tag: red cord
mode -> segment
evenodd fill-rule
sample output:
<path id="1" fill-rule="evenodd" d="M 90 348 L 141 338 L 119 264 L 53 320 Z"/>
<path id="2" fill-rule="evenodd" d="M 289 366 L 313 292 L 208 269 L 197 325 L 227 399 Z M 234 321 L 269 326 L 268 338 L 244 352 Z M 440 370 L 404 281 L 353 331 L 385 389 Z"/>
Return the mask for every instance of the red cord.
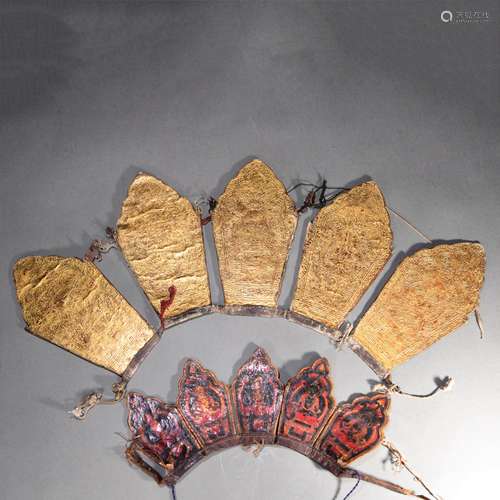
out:
<path id="1" fill-rule="evenodd" d="M 167 311 L 172 304 L 174 300 L 176 292 L 176 287 L 172 285 L 173 286 L 170 286 L 168 290 L 169 294 L 168 298 L 161 300 L 160 305 L 160 318 L 161 326 L 162 330 L 164 328 L 165 318 L 164 316 L 166 311 Z"/>

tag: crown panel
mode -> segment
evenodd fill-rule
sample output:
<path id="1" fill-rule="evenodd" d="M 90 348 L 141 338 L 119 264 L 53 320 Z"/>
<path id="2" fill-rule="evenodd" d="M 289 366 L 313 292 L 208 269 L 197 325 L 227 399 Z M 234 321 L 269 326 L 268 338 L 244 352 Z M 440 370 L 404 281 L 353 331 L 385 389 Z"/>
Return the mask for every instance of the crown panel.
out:
<path id="1" fill-rule="evenodd" d="M 224 291 L 225 303 L 229 305 L 258 305 L 276 307 L 283 272 L 297 220 L 293 201 L 288 195 L 283 185 L 270 168 L 260 160 L 254 160 L 243 167 L 229 183 L 220 198 L 212 215 L 214 235 L 219 262 L 220 276 Z"/>
<path id="2" fill-rule="evenodd" d="M 205 368 L 199 363 L 189 359 L 185 364 L 182 377 L 179 381 L 179 392 L 177 402 L 177 406 L 199 440 L 208 445 L 229 437 L 233 434 L 233 426 L 231 420 L 231 403 L 229 393 L 225 384 L 219 381 L 213 373 Z"/>
<path id="3" fill-rule="evenodd" d="M 22 308 L 27 327 L 32 333 L 85 359 L 119 374 L 123 373 L 132 358 L 155 333 L 92 263 L 82 261 L 76 258 L 69 258 L 54 256 L 30 256 L 18 260 L 14 269 L 14 277 L 18 300 Z"/>
<path id="4" fill-rule="evenodd" d="M 359 396 L 351 402 L 339 404 L 336 409 L 318 442 L 317 449 L 336 460 L 345 463 L 352 461 L 370 450 L 378 444 L 382 437 L 383 429 L 387 422 L 387 412 L 390 401 L 387 393 L 371 393 L 373 394 Z"/>
<path id="5" fill-rule="evenodd" d="M 346 473 L 345 465 L 376 446 L 383 437 L 383 429 L 387 422 L 390 401 L 388 392 L 378 392 L 358 396 L 336 406 L 331 394 L 332 384 L 329 378 L 329 367 L 326 358 L 319 358 L 299 371 L 287 384 L 284 397 L 278 373 L 264 349 L 258 347 L 248 361 L 241 366 L 229 389 L 198 362 L 187 360 L 179 383 L 179 395 L 176 406 L 170 405 L 159 399 L 132 392 L 128 397 L 128 423 L 134 437 L 127 450 L 129 460 L 139 466 L 161 484 L 173 484 L 200 459 L 222 449 L 240 445 L 259 444 L 278 444 L 294 450 L 310 458 L 334 474 L 342 476 Z M 231 422 L 233 414 L 236 425 L 233 432 Z"/>
<path id="6" fill-rule="evenodd" d="M 336 328 L 355 305 L 386 263 L 391 254 L 392 236 L 389 217 L 382 194 L 375 182 L 366 182 L 355 187 L 335 198 L 333 203 L 321 209 L 308 230 L 294 298 L 291 310 L 325 324 L 331 328 Z"/>
<path id="7" fill-rule="evenodd" d="M 201 459 L 201 454 L 198 453 L 199 447 L 195 440 L 190 434 L 176 407 L 165 403 L 158 399 L 131 392 L 128 396 L 128 404 L 129 410 L 128 421 L 129 427 L 132 432 L 134 441 L 139 443 L 141 451 L 152 458 L 164 469 L 166 473 L 174 477 L 178 477 L 197 460 Z"/>
<path id="8" fill-rule="evenodd" d="M 167 317 L 176 316 L 194 308 L 206 306 L 211 302 L 205 258 L 205 253 L 199 215 L 188 200 L 180 196 L 174 189 L 155 177 L 141 173 L 134 179 L 129 188 L 127 197 L 123 202 L 121 214 L 117 226 L 117 241 L 127 261 L 156 311 Z M 166 310 L 162 310 L 162 303 L 172 297 L 172 289 L 175 293 L 175 298 Z"/>
<path id="9" fill-rule="evenodd" d="M 285 388 L 279 427 L 278 443 L 281 437 L 295 440 L 304 443 L 311 444 L 323 427 L 334 404 L 332 394 L 332 385 L 329 375 L 329 368 L 328 361 L 324 358 L 319 358 L 310 365 L 305 367 L 289 380 Z"/>
<path id="10" fill-rule="evenodd" d="M 358 342 L 380 363 L 388 369 L 406 361 L 463 324 L 467 319 L 467 315 L 477 307 L 479 300 L 479 293 L 484 279 L 485 255 L 483 247 L 476 243 L 440 244 L 432 248 L 425 248 L 404 259 L 398 267 L 366 314 L 361 319 L 354 333 L 354 340 Z"/>
<path id="11" fill-rule="evenodd" d="M 273 365 L 267 353 L 259 347 L 247 362 L 240 368 L 236 377 L 231 386 L 232 395 L 236 411 L 239 433 L 245 435 L 253 434 L 268 438 L 275 433 L 281 406 L 283 392 L 278 371 Z"/>

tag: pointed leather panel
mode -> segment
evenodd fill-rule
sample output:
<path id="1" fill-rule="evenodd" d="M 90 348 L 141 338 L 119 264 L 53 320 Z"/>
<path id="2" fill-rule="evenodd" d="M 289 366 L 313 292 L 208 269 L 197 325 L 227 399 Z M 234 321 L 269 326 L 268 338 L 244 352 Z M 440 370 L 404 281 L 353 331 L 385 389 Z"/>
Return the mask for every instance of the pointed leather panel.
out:
<path id="1" fill-rule="evenodd" d="M 294 298 L 291 308 L 295 312 L 323 323 L 332 328 L 336 328 L 353 308 L 384 266 L 391 254 L 392 236 L 389 217 L 382 194 L 375 182 L 366 182 L 355 187 L 335 198 L 333 203 L 321 209 L 308 230 Z"/>
<path id="2" fill-rule="evenodd" d="M 213 373 L 194 360 L 187 360 L 184 366 L 183 375 L 178 384 L 179 390 L 177 401 L 177 407 L 199 441 L 205 444 L 211 444 L 217 441 L 228 437 L 233 434 L 233 426 L 231 420 L 231 405 L 229 392 L 225 384 L 219 381 Z"/>
<path id="3" fill-rule="evenodd" d="M 339 404 L 322 434 L 317 445 L 318 449 L 341 463 L 348 463 L 377 446 L 383 436 L 383 431 L 388 419 L 388 411 L 390 400 L 387 393 L 374 393 L 366 395 L 362 395 L 349 402 Z"/>
<path id="4" fill-rule="evenodd" d="M 125 257 L 154 308 L 161 312 L 161 301 L 169 298 L 171 287 L 175 287 L 175 297 L 171 305 L 165 312 L 165 317 L 175 316 L 194 308 L 210 305 L 210 296 L 203 241 L 199 216 L 189 201 L 162 181 L 150 175 L 141 173 L 133 181 L 129 188 L 127 197 L 124 201 L 117 227 L 117 241 Z"/>
<path id="5" fill-rule="evenodd" d="M 119 374 L 123 373 L 132 358 L 155 333 L 148 325 L 101 273 L 94 264 L 75 258 L 67 258 L 55 256 L 30 256 L 18 260 L 14 269 L 14 277 L 18 299 L 28 328 L 32 333 L 85 359 Z"/>
<path id="6" fill-rule="evenodd" d="M 283 185 L 270 168 L 260 160 L 254 160 L 243 167 L 229 183 L 219 199 L 212 216 L 214 234 L 219 262 L 220 275 L 224 291 L 225 303 L 229 305 L 259 305 L 272 307 L 276 306 L 283 272 L 297 219 L 293 201 L 288 195 Z"/>
<path id="7" fill-rule="evenodd" d="M 346 463 L 351 461 L 378 445 L 383 436 L 383 429 L 387 422 L 390 401 L 388 392 L 379 392 L 351 397 L 349 401 L 336 405 L 331 394 L 332 388 L 327 360 L 321 357 L 302 369 L 288 381 L 283 394 L 278 371 L 265 351 L 258 347 L 249 360 L 242 365 L 229 388 L 220 382 L 213 373 L 194 360 L 187 360 L 178 384 L 179 394 L 176 405 L 170 405 L 159 399 L 132 392 L 128 396 L 128 423 L 134 437 L 126 452 L 129 459 L 162 484 L 174 484 L 193 464 L 219 450 L 239 445 L 276 444 L 292 449 L 310 458 L 335 475 L 341 474 Z M 155 469 L 151 470 L 151 462 L 160 467 Z"/>
<path id="8" fill-rule="evenodd" d="M 332 396 L 332 385 L 329 375 L 329 364 L 325 358 L 319 358 L 310 365 L 305 367 L 289 380 L 285 388 L 279 427 L 279 435 L 305 443 L 312 443 L 324 425 L 334 404 L 334 400 Z"/>
<path id="9" fill-rule="evenodd" d="M 174 473 L 196 457 L 196 453 L 199 448 L 197 443 L 190 434 L 176 407 L 165 403 L 159 399 L 146 396 L 132 391 L 128 396 L 128 406 L 129 410 L 128 421 L 129 427 L 135 439 L 139 441 L 159 462 L 168 471 Z"/>
<path id="10" fill-rule="evenodd" d="M 283 394 L 278 371 L 273 365 L 268 355 L 262 348 L 258 348 L 247 362 L 239 369 L 236 377 L 231 385 L 231 389 L 236 411 L 238 430 L 240 434 L 274 434 L 278 422 Z"/>
<path id="11" fill-rule="evenodd" d="M 381 364 L 388 369 L 406 361 L 463 324 L 469 315 L 478 305 L 480 289 L 484 280 L 485 256 L 483 247 L 477 243 L 440 244 L 432 248 L 425 248 L 404 259 L 400 264 L 370 308 L 360 321 L 354 333 L 354 340 L 360 344 Z"/>

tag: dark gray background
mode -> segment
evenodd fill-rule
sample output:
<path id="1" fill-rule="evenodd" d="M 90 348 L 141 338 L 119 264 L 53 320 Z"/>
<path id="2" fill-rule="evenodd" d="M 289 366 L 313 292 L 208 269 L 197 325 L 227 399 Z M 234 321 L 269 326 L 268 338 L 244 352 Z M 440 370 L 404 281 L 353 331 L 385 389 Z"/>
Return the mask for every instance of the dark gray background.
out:
<path id="1" fill-rule="evenodd" d="M 387 436 L 404 452 L 411 463 L 445 499 L 495 498 L 493 490 L 498 473 L 498 421 L 500 388 L 497 283 L 500 276 L 499 199 L 499 11 L 493 2 L 416 1 L 256 3 L 46 3 L 0 3 L 0 129 L 2 278 L 0 368 L 1 405 L 0 456 L 0 498 L 10 499 L 166 499 L 170 493 L 128 466 L 122 455 L 125 411 L 120 405 L 97 408 L 85 424 L 74 421 L 66 413 L 87 390 L 111 386 L 114 376 L 24 332 L 10 276 L 10 269 L 19 256 L 30 254 L 82 255 L 91 238 L 102 236 L 105 225 L 114 225 L 128 184 L 140 168 L 157 175 L 194 201 L 201 194 L 217 196 L 245 159 L 256 155 L 270 164 L 286 184 L 325 176 L 332 185 L 343 185 L 368 176 L 379 182 L 389 203 L 433 239 L 479 239 L 486 247 L 488 258 L 487 278 L 480 303 L 487 335 L 482 342 L 473 321 L 394 372 L 395 380 L 409 391 L 424 392 L 433 388 L 433 378 L 451 374 L 456 380 L 454 390 L 425 401 L 395 397 Z M 256 345 L 266 347 L 285 379 L 319 353 L 332 362 L 337 400 L 368 389 L 372 373 L 350 352 L 337 353 L 327 339 L 281 320 L 213 316 L 187 323 L 168 333 L 132 381 L 131 387 L 174 401 L 181 362 L 188 356 L 196 357 L 227 381 Z M 225 451 L 195 468 L 177 487 L 177 499 L 342 499 L 354 482 L 338 480 L 295 452 L 267 447 L 257 458 L 238 448 Z M 153 323 L 156 319 L 118 255 L 111 253 L 100 267 L 129 300 Z M 360 469 L 411 486 L 415 483 L 404 473 L 392 473 L 380 448 L 356 462 Z M 488 10 L 490 22 L 464 25 L 441 23 L 440 12 L 444 10 Z M 393 220 L 396 258 L 420 239 L 398 220 Z M 352 498 L 389 499 L 401 497 L 363 483 Z"/>

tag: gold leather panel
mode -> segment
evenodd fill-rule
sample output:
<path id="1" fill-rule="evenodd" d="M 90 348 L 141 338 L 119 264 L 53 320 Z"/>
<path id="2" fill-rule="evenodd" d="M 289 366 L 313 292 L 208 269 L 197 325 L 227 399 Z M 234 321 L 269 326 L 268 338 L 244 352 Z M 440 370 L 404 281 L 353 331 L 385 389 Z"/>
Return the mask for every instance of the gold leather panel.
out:
<path id="1" fill-rule="evenodd" d="M 354 333 L 354 339 L 358 342 L 381 364 L 389 370 L 417 354 L 464 323 L 468 315 L 478 306 L 480 289 L 484 280 L 485 254 L 483 247 L 477 243 L 458 243 L 454 244 L 444 244 L 420 250 L 403 260 L 368 311 L 360 321 Z"/>
<path id="2" fill-rule="evenodd" d="M 27 326 L 32 333 L 83 358 L 118 374 L 123 373 L 132 358 L 155 333 L 148 325 L 101 273 L 94 264 L 77 259 L 54 256 L 30 256 L 18 260 L 14 269 L 14 277 L 18 300 L 22 308 Z"/>
<path id="3" fill-rule="evenodd" d="M 365 182 L 340 195 L 329 205 L 321 209 L 308 229 L 301 266 L 299 272 L 294 299 L 291 307 L 293 311 L 323 323 L 331 328 L 336 328 L 356 304 L 390 257 L 392 244 L 392 235 L 389 217 L 382 194 L 375 182 Z"/>
<path id="4" fill-rule="evenodd" d="M 136 176 L 129 188 L 127 197 L 124 201 L 117 227 L 117 241 L 125 257 L 154 308 L 160 313 L 162 300 L 168 299 L 170 287 L 174 286 L 176 291 L 172 305 L 165 311 L 165 317 L 176 316 L 194 308 L 205 306 L 211 303 L 203 240 L 199 215 L 188 200 L 182 197 L 172 188 L 160 180 L 150 175 L 142 173 Z"/>
<path id="5" fill-rule="evenodd" d="M 272 307 L 276 306 L 283 272 L 297 220 L 294 204 L 281 182 L 267 165 L 259 160 L 253 160 L 242 168 L 236 176 L 229 182 L 220 198 L 212 215 L 213 228 L 219 263 L 220 276 L 224 291 L 226 305 L 258 305 Z"/>

